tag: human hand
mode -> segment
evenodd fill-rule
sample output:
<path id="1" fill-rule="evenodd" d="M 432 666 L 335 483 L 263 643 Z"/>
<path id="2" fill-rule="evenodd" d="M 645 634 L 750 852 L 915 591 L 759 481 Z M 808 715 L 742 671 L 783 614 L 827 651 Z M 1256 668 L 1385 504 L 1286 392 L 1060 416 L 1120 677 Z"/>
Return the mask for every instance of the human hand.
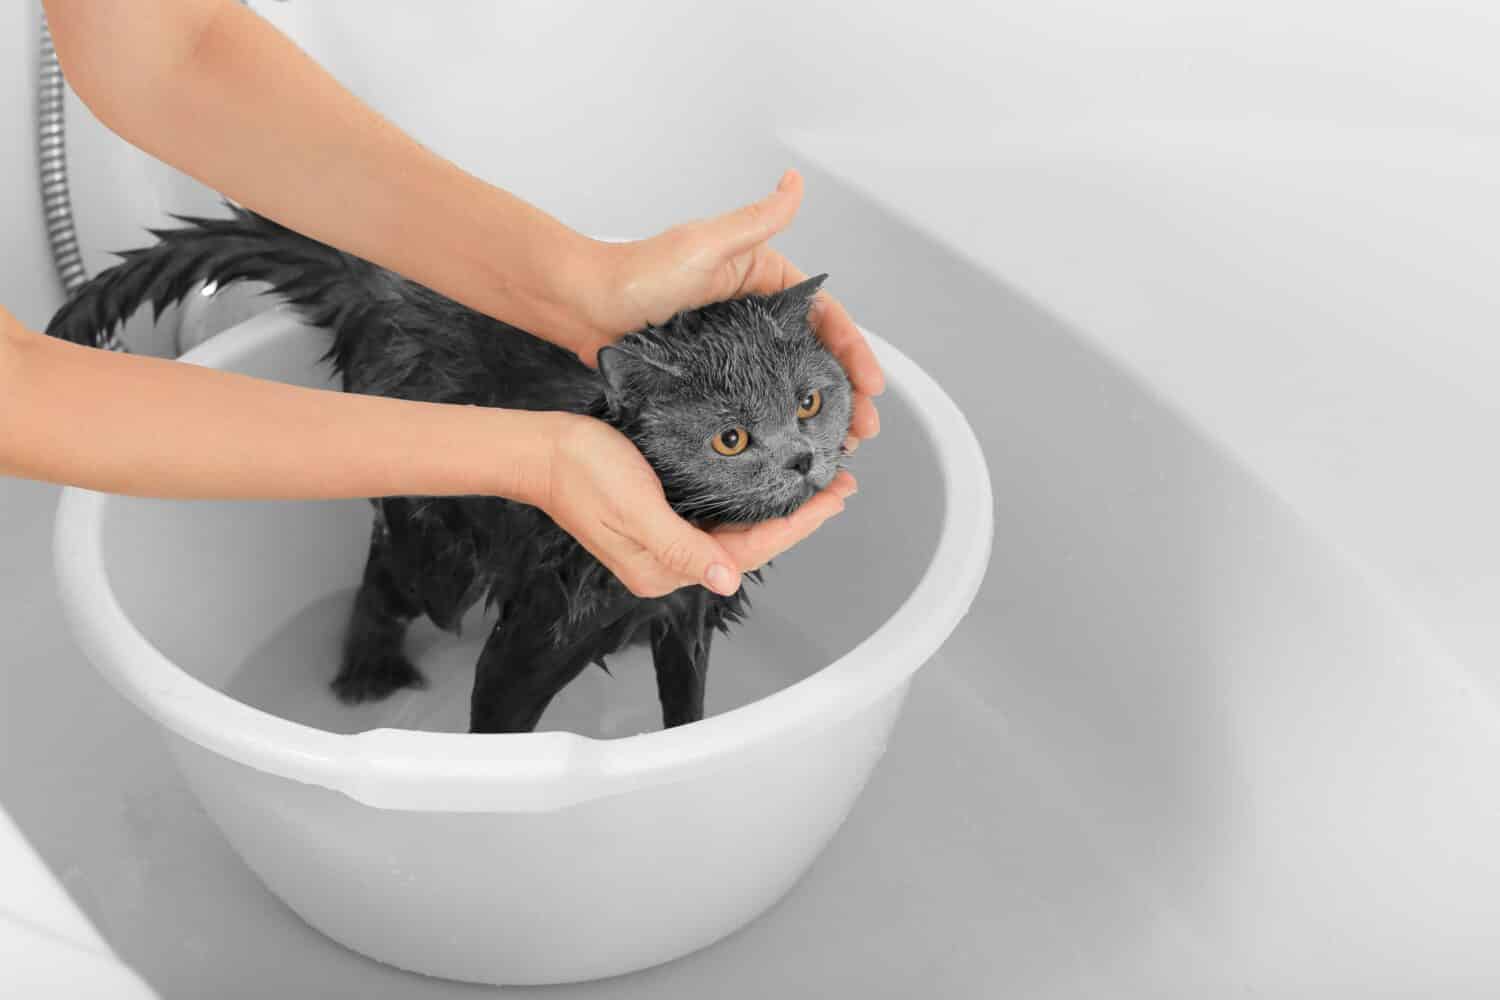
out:
<path id="1" fill-rule="evenodd" d="M 801 203 L 804 185 L 798 172 L 789 169 L 769 197 L 719 217 L 682 224 L 645 240 L 619 244 L 592 244 L 596 259 L 590 269 L 601 276 L 585 306 L 597 335 L 585 341 L 578 353 L 591 365 L 599 348 L 647 324 L 664 322 L 678 311 L 744 295 L 775 293 L 808 277 L 767 243 L 770 238 L 790 224 Z M 871 398 L 884 391 L 884 373 L 865 339 L 838 300 L 820 290 L 814 301 L 810 321 L 817 335 L 842 364 L 855 391 L 849 446 L 879 433 L 879 417 Z"/>
<path id="2" fill-rule="evenodd" d="M 601 420 L 570 414 L 555 414 L 545 485 L 535 503 L 620 579 L 631 592 L 640 597 L 659 597 L 688 585 L 701 585 L 726 597 L 739 589 L 742 573 L 754 570 L 812 534 L 824 522 L 844 509 L 844 500 L 855 492 L 855 480 L 841 471 L 834 481 L 789 516 L 751 525 L 732 525 L 706 533 L 679 516 L 669 506 L 657 474 L 627 437 Z"/>

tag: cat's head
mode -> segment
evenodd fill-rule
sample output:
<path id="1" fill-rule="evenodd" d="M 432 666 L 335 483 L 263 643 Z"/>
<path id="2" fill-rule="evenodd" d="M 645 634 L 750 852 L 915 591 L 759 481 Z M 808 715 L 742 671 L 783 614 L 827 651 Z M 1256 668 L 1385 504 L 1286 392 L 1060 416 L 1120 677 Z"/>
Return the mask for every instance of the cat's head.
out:
<path id="1" fill-rule="evenodd" d="M 852 391 L 843 369 L 809 327 L 809 308 L 825 274 L 775 294 L 727 301 L 679 314 L 665 324 L 630 335 L 598 354 L 609 417 L 634 441 L 662 479 L 672 506 L 688 518 L 725 522 L 758 521 L 790 513 L 835 478 L 852 414 Z"/>

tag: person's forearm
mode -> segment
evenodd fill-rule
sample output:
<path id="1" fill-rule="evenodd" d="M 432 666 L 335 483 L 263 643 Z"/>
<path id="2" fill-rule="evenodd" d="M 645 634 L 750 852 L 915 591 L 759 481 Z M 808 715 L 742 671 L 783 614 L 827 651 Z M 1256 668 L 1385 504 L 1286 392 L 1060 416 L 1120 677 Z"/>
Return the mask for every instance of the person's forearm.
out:
<path id="1" fill-rule="evenodd" d="M 568 346 L 583 345 L 596 335 L 578 309 L 577 284 L 596 271 L 597 246 L 540 211 L 425 149 L 350 93 L 271 25 L 233 0 L 48 0 L 45 5 L 62 65 L 74 89 L 104 123 L 129 141 L 244 205 L 315 238 L 385 266 L 475 308 Z"/>
<path id="2" fill-rule="evenodd" d="M 544 492 L 554 414 L 413 402 L 296 387 L 172 361 L 113 353 L 62 342 L 28 330 L 0 310 L 0 473 L 110 492 L 156 497 L 308 499 L 402 495 L 501 495 L 532 503 Z"/>

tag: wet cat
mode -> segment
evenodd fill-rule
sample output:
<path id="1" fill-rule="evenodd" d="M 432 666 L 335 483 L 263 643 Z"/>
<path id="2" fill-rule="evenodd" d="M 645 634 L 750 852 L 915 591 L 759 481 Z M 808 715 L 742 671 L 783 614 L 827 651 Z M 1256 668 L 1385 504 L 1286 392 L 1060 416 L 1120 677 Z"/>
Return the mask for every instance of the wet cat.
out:
<path id="1" fill-rule="evenodd" d="M 629 335 L 600 354 L 597 372 L 564 350 L 361 259 L 336 250 L 234 206 L 226 219 L 181 219 L 183 228 L 153 231 L 157 244 L 122 254 L 123 262 L 91 279 L 51 320 L 49 334 L 89 344 L 148 302 L 158 311 L 204 282 L 263 281 L 334 337 L 329 356 L 347 391 L 437 402 L 584 413 L 607 421 L 631 438 L 660 476 L 672 507 L 689 519 L 748 523 L 789 513 L 835 477 L 852 412 L 852 393 L 841 367 L 810 331 L 807 314 L 822 276 L 778 293 L 713 304 Z M 537 508 L 495 497 L 378 497 L 367 561 L 332 690 L 347 703 L 378 699 L 425 681 L 402 649 L 407 626 L 421 614 L 451 631 L 481 598 L 498 607 L 498 619 L 477 664 L 470 711 L 473 732 L 522 732 L 533 730 L 554 695 L 587 667 L 637 640 L 651 643 L 665 727 L 701 719 L 711 639 L 747 612 L 743 592 L 727 598 L 694 586 L 654 600 L 635 597 L 581 546 Z"/>

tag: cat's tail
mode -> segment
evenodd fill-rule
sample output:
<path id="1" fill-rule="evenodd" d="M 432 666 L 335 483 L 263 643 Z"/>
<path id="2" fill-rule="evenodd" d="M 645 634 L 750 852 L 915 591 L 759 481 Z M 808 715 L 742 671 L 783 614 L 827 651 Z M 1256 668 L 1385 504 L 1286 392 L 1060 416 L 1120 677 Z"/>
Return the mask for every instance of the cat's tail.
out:
<path id="1" fill-rule="evenodd" d="M 369 298 L 348 294 L 350 289 L 377 278 L 380 268 L 299 234 L 248 210 L 230 205 L 230 217 L 218 219 L 173 216 L 184 226 L 150 231 L 159 240 L 154 246 L 123 252 L 120 263 L 101 272 L 82 286 L 54 316 L 45 331 L 54 337 L 95 347 L 107 343 L 115 329 L 148 302 L 156 313 L 177 302 L 202 283 L 215 282 L 221 286 L 239 280 L 263 281 L 300 309 L 311 324 L 332 327 L 339 325 L 349 311 L 366 307 Z"/>

